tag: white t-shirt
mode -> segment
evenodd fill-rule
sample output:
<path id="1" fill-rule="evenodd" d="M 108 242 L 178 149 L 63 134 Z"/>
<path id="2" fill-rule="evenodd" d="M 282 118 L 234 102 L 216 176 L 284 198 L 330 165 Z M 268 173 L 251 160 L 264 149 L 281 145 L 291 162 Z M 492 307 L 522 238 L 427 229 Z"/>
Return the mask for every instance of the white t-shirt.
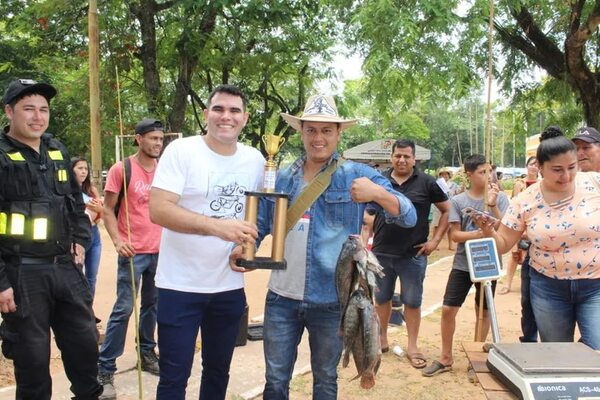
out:
<path id="1" fill-rule="evenodd" d="M 309 208 L 298 221 L 294 227 L 288 232 L 285 242 L 285 258 L 287 262 L 287 266 L 286 270 L 272 270 L 269 283 L 269 289 L 274 292 L 285 297 L 297 300 L 304 300 L 306 276 L 306 257 L 309 225 L 310 227 L 311 209 Z"/>
<path id="2" fill-rule="evenodd" d="M 231 156 L 219 155 L 208 148 L 202 136 L 195 136 L 175 140 L 166 148 L 158 166 L 152 186 L 180 195 L 178 205 L 193 212 L 216 218 L 244 219 L 245 199 L 244 192 L 258 190 L 262 184 L 265 159 L 259 151 L 251 147 L 238 143 L 236 153 Z M 231 270 L 228 259 L 234 244 L 213 236 L 180 233 L 164 228 L 162 232 L 156 278 L 156 287 L 186 292 L 203 293 L 214 293 L 243 288 L 243 274 Z"/>

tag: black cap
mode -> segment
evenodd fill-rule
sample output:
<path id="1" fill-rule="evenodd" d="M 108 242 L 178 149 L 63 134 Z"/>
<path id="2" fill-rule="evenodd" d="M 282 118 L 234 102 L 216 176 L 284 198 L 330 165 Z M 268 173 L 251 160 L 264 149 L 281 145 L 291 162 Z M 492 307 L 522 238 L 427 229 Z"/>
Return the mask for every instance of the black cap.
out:
<path id="1" fill-rule="evenodd" d="M 591 127 L 582 127 L 577 130 L 575 136 L 571 140 L 582 140 L 589 143 L 600 143 L 600 133 L 595 128 Z"/>
<path id="2" fill-rule="evenodd" d="M 155 131 L 159 131 L 164 132 L 164 127 L 161 121 L 156 119 L 149 118 L 145 118 L 136 124 L 135 129 L 135 134 L 143 135 L 149 132 Z M 137 142 L 134 138 L 134 145 L 137 145 Z"/>
<path id="3" fill-rule="evenodd" d="M 24 96 L 28 94 L 39 94 L 46 98 L 48 101 L 54 97 L 57 93 L 56 89 L 51 85 L 44 83 L 39 83 L 30 79 L 18 79 L 11 82 L 8 86 L 2 100 L 3 105 L 7 105 L 16 99 Z"/>

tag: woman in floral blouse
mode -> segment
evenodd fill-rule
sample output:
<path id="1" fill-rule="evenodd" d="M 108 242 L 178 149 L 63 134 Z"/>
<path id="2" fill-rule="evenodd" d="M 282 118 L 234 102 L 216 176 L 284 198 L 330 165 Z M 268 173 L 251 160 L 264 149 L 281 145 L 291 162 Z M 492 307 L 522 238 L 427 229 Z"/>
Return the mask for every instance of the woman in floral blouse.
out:
<path id="1" fill-rule="evenodd" d="M 495 238 L 500 253 L 508 252 L 525 231 L 531 242 L 530 253 L 531 280 L 530 295 L 536 322 L 543 342 L 573 342 L 576 322 L 584 343 L 596 350 L 600 348 L 600 174 L 577 172 L 577 158 L 575 145 L 556 127 L 549 127 L 542 133 L 537 153 L 538 164 L 543 178 L 512 200 L 498 231 L 494 230 L 489 219 L 485 216 L 477 218 L 476 222 L 485 235 Z"/>

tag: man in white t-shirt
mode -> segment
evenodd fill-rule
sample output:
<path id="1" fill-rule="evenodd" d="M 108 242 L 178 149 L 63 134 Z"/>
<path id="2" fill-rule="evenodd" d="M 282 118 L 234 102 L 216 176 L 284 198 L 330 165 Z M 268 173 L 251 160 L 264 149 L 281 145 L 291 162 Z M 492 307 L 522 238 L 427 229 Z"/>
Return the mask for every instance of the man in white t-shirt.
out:
<path id="1" fill-rule="evenodd" d="M 164 227 L 161 240 L 156 282 L 159 292 L 158 313 L 158 340 L 160 352 L 160 378 L 157 390 L 157 399 L 183 399 L 192 365 L 197 335 L 200 327 L 202 346 L 202 371 L 200 398 L 213 400 L 224 399 L 228 383 L 230 363 L 246 301 L 243 285 L 243 275 L 229 268 L 228 258 L 234 245 L 255 241 L 258 233 L 255 225 L 244 221 L 245 191 L 256 191 L 261 184 L 265 159 L 259 151 L 238 142 L 238 137 L 248 118 L 245 95 L 237 88 L 229 85 L 220 85 L 210 94 L 204 115 L 208 134 L 180 139 L 171 143 L 164 153 L 152 185 L 150 201 L 150 214 L 153 221 Z"/>

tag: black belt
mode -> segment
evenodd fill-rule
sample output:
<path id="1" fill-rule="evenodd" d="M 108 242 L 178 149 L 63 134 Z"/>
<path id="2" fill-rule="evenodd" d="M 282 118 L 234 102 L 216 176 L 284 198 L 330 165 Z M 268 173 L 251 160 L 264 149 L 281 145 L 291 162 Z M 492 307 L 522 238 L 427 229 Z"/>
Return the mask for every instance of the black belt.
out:
<path id="1" fill-rule="evenodd" d="M 51 264 L 55 264 L 63 262 L 63 263 L 68 261 L 73 258 L 69 255 L 61 255 L 59 256 L 37 257 L 15 257 L 15 262 L 22 265 L 36 265 Z"/>
<path id="2" fill-rule="evenodd" d="M 34 265 L 49 264 L 53 264 L 57 262 L 58 261 L 58 257 L 56 256 L 52 256 L 54 257 L 20 257 L 20 264 L 25 265 Z"/>

